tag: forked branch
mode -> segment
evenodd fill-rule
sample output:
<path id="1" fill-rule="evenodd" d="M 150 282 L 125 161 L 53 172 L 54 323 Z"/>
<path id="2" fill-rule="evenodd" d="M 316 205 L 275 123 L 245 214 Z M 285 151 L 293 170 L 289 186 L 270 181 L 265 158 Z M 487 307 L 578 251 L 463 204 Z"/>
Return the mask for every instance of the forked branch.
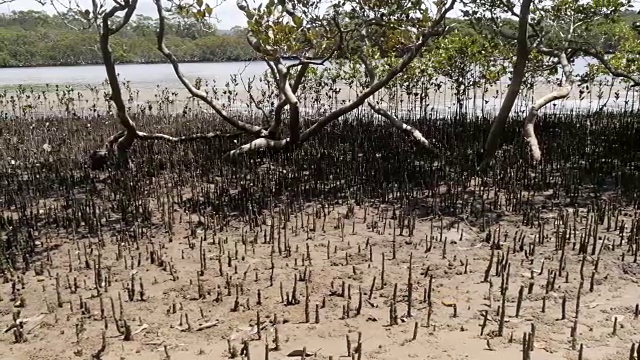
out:
<path id="1" fill-rule="evenodd" d="M 246 123 L 230 116 L 227 112 L 223 110 L 221 106 L 208 97 L 206 93 L 195 88 L 185 77 L 181 70 L 177 59 L 169 49 L 165 46 L 165 24 L 166 18 L 162 4 L 162 0 L 154 0 L 159 18 L 157 37 L 157 48 L 171 64 L 175 74 L 190 95 L 202 101 L 212 108 L 215 113 L 228 123 L 237 129 L 259 137 L 263 137 L 268 135 L 266 130 L 258 126 Z"/>
<path id="2" fill-rule="evenodd" d="M 118 2 L 102 16 L 100 28 L 100 46 L 109 84 L 111 91 L 111 99 L 115 105 L 119 122 L 124 129 L 108 139 L 103 149 L 95 151 L 90 155 L 91 167 L 95 169 L 100 169 L 107 165 L 109 154 L 116 150 L 123 165 L 128 164 L 127 153 L 135 140 L 158 140 L 174 142 L 183 142 L 224 138 L 235 138 L 242 134 L 223 134 L 219 133 L 201 134 L 179 137 L 174 137 L 163 134 L 150 134 L 138 131 L 135 124 L 128 114 L 122 93 L 110 47 L 110 38 L 121 30 L 128 24 L 136 10 L 138 0 L 124 0 Z M 125 15 L 115 27 L 111 27 L 110 21 L 116 14 L 124 11 Z M 160 0 L 156 4 L 160 6 Z M 241 126 L 241 130 L 247 130 Z M 94 0 L 94 8 L 96 7 Z"/>
<path id="3" fill-rule="evenodd" d="M 537 115 L 540 109 L 552 102 L 558 100 L 568 97 L 575 84 L 572 67 L 568 60 L 567 56 L 565 52 L 541 48 L 540 51 L 547 56 L 553 56 L 557 58 L 561 65 L 564 78 L 564 84 L 558 89 L 536 100 L 529 110 L 526 118 L 523 132 L 525 139 L 529 144 L 533 162 L 537 162 L 541 160 L 541 154 L 538 141 L 535 134 L 534 126 Z"/>
<path id="4" fill-rule="evenodd" d="M 303 143 L 319 133 L 325 127 L 332 122 L 360 107 L 366 103 L 369 98 L 389 84 L 397 76 L 404 71 L 421 52 L 433 37 L 441 35 L 444 31 L 442 25 L 447 15 L 454 7 L 456 0 L 450 0 L 450 2 L 444 6 L 440 7 L 433 21 L 429 27 L 421 32 L 419 41 L 409 48 L 398 64 L 393 67 L 381 78 L 372 83 L 358 96 L 352 101 L 327 114 L 306 130 L 301 134 L 298 143 Z M 275 141 L 263 139 L 257 139 L 227 154 L 225 157 L 230 157 L 251 151 L 256 151 L 264 149 L 282 149 L 291 143 L 291 138 Z M 238 0 L 238 7 L 244 6 L 242 0 Z"/>
<path id="5" fill-rule="evenodd" d="M 285 66 L 280 55 L 272 49 L 267 47 L 251 34 L 247 34 L 247 41 L 265 62 L 277 84 L 278 91 L 281 98 L 274 110 L 274 118 L 267 132 L 269 138 L 275 139 L 282 125 L 282 114 L 285 108 L 289 107 L 289 137 L 287 144 L 298 144 L 301 130 L 299 100 L 297 96 L 297 92 L 311 65 L 323 65 L 329 60 L 342 48 L 344 41 L 344 35 L 336 17 L 333 20 L 337 33 L 337 40 L 326 55 L 320 60 L 314 61 L 301 57 L 296 63 Z M 290 4 L 284 3 L 283 8 L 285 13 L 295 22 L 297 18 L 300 31 L 306 42 L 313 43 L 303 19 Z M 245 0 L 237 0 L 236 5 L 245 15 L 249 20 L 255 16 Z M 296 67 L 300 67 L 292 84 L 290 80 L 291 70 Z"/>
<path id="6" fill-rule="evenodd" d="M 288 103 L 287 99 L 283 98 L 276 106 L 274 110 L 274 118 L 272 123 L 268 131 L 269 137 L 273 139 L 277 134 L 280 129 L 282 122 L 282 113 L 286 107 Z M 297 94 L 297 92 L 300 87 L 309 68 L 309 64 L 303 64 L 299 69 L 297 73 L 294 81 L 291 85 L 291 90 L 293 94 Z"/>
<path id="7" fill-rule="evenodd" d="M 344 45 L 345 32 L 342 29 L 337 18 L 333 18 L 334 25 L 337 30 L 337 34 L 338 39 L 330 51 L 325 57 L 318 61 L 314 61 L 306 59 L 300 59 L 295 63 L 287 66 L 287 71 L 291 71 L 292 68 L 299 67 L 298 71 L 292 84 L 290 84 L 291 92 L 296 95 L 311 65 L 322 66 L 336 54 Z M 270 139 L 272 139 L 276 137 L 282 123 L 282 113 L 290 102 L 290 101 L 287 97 L 283 97 L 276 106 L 274 110 L 274 119 L 268 131 Z M 278 75 L 272 62 L 265 59 L 265 61 L 274 71 L 274 78 L 278 79 Z M 293 119 L 293 122 L 299 124 L 299 108 L 297 112 L 292 112 L 291 117 L 297 116 L 298 120 Z M 243 5 L 244 11 L 249 11 Z M 280 92 L 281 96 L 284 92 Z"/>
<path id="8" fill-rule="evenodd" d="M 110 45 L 110 37 L 118 32 L 130 19 L 137 6 L 138 0 L 132 0 L 125 3 L 116 4 L 103 15 L 100 31 L 100 46 L 107 77 L 111 91 L 111 99 L 114 103 L 117 111 L 117 116 L 122 126 L 126 131 L 124 135 L 117 141 L 116 146 L 120 157 L 126 164 L 126 153 L 133 143 L 136 137 L 136 128 L 135 124 L 128 115 L 116 71 Z M 110 21 L 117 13 L 124 11 L 130 16 L 125 16 L 118 27 L 114 28 L 110 28 Z"/>
<path id="9" fill-rule="evenodd" d="M 110 35 L 114 35 L 124 28 L 130 21 L 132 17 L 135 12 L 137 5 L 138 0 L 125 0 L 121 3 L 126 7 L 125 13 L 121 21 L 117 24 L 115 28 L 110 29 Z M 95 2 L 94 4 L 94 9 L 96 9 Z"/>

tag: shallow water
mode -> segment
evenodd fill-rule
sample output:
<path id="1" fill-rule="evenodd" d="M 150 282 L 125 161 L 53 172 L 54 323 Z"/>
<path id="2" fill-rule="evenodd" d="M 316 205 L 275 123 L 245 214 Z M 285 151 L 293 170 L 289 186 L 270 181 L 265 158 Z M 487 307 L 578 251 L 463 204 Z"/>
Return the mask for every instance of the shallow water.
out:
<path id="1" fill-rule="evenodd" d="M 106 80 L 106 73 L 103 65 L 87 65 L 85 66 L 35 67 L 27 68 L 0 68 L 0 87 L 14 87 L 18 85 L 33 86 L 38 86 L 46 84 L 55 85 L 98 85 Z M 231 74 L 241 74 L 242 78 L 258 77 L 268 68 L 263 61 L 254 61 L 252 62 L 219 62 L 185 63 L 181 64 L 181 70 L 190 80 L 199 77 L 209 81 L 215 80 L 219 87 L 230 80 Z M 170 64 L 123 64 L 117 66 L 117 70 L 123 79 L 131 82 L 132 87 L 143 89 L 155 88 L 156 86 L 165 87 L 181 87 Z M 580 58 L 575 61 L 574 69 L 577 74 L 585 71 L 590 60 L 585 58 Z M 509 81 L 506 77 L 502 81 Z"/>
<path id="2" fill-rule="evenodd" d="M 106 73 L 103 65 L 87 65 L 85 66 L 35 67 L 27 68 L 0 68 L 0 87 L 6 87 L 19 85 L 36 86 L 47 84 L 54 85 L 70 85 L 74 86 L 89 85 L 96 86 L 106 80 Z M 198 77 L 211 81 L 215 79 L 217 83 L 222 85 L 230 79 L 230 75 L 241 73 L 244 78 L 261 75 L 266 69 L 266 65 L 262 62 L 226 62 L 222 63 L 187 63 L 181 64 L 182 71 L 191 79 Z M 116 67 L 117 71 L 123 79 L 131 82 L 136 88 L 175 87 L 181 86 L 169 64 L 123 64 Z"/>
<path id="3" fill-rule="evenodd" d="M 0 89 L 5 88 L 12 94 L 20 84 L 40 92 L 48 87 L 49 91 L 54 91 L 56 85 L 73 87 L 74 107 L 77 111 L 95 106 L 103 111 L 106 107 L 103 94 L 110 92 L 105 82 L 106 74 L 103 65 L 17 68 L 0 68 Z M 124 64 L 116 66 L 118 73 L 128 84 L 123 84 L 124 99 L 132 106 L 151 104 L 159 104 L 166 94 L 167 89 L 171 94 L 173 111 L 180 111 L 185 102 L 190 96 L 176 77 L 170 64 Z M 234 74 L 238 74 L 240 79 L 245 81 L 251 78 L 259 78 L 267 69 L 266 63 L 259 61 L 251 62 L 193 63 L 181 63 L 181 70 L 192 83 L 197 77 L 209 82 L 209 86 L 224 88 Z M 624 93 L 622 86 L 616 85 L 612 90 L 604 94 L 604 100 L 596 101 L 597 96 L 593 96 L 598 89 L 593 86 L 591 96 L 586 96 L 581 100 L 577 89 L 566 99 L 544 109 L 543 112 L 564 109 L 594 110 L 599 108 L 618 109 L 628 107 L 623 98 L 615 99 L 612 95 L 617 91 Z M 509 79 L 507 75 L 497 84 L 489 88 L 483 99 L 480 90 L 470 93 L 464 109 L 467 113 L 484 113 L 497 111 L 501 104 L 501 100 L 509 84 Z M 436 91 L 432 89 L 427 91 L 427 105 L 431 110 L 446 111 L 455 109 L 457 103 L 450 90 Z M 524 112 L 533 99 L 552 91 L 553 86 L 548 84 L 539 84 L 533 93 L 522 94 L 513 112 Z M 238 93 L 236 98 L 230 102 L 225 99 L 220 99 L 224 108 L 244 111 L 250 108 L 248 95 L 241 84 L 235 87 Z M 47 101 L 40 100 L 35 103 L 31 113 L 49 113 L 62 110 L 57 104 L 56 97 L 51 95 Z M 399 112 L 409 111 L 415 113 L 416 109 L 407 101 L 402 104 L 397 103 L 387 104 L 383 102 L 381 106 L 395 109 Z M 578 58 L 574 65 L 575 74 L 579 74 L 585 71 L 592 59 Z M 343 101 L 353 100 L 358 94 L 344 86 L 338 86 L 342 88 L 338 98 Z M 318 112 L 317 104 L 312 104 L 301 97 L 302 107 L 312 106 L 316 109 L 305 109 L 311 112 Z M 17 115 L 21 112 L 18 107 L 14 109 L 4 109 L 6 113 Z M 195 106 L 204 110 L 209 110 L 207 106 L 200 104 Z M 334 108 L 338 104 L 323 104 L 323 109 L 327 106 Z M 259 88 L 262 84 L 255 82 L 254 87 Z M 92 87 L 98 91 L 90 91 Z"/>

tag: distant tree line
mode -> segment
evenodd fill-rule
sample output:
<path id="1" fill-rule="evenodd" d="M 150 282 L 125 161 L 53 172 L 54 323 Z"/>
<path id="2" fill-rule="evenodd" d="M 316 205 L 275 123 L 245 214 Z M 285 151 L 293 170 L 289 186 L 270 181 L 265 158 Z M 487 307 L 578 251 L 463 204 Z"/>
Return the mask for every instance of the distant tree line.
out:
<path id="1" fill-rule="evenodd" d="M 83 29 L 84 24 L 77 22 L 77 18 L 71 14 L 48 14 L 43 11 L 17 11 L 7 14 L 0 14 L 0 67 L 43 66 L 93 64 L 102 64 L 102 58 L 97 43 L 98 35 L 95 29 Z M 246 29 L 239 28 L 223 31 L 212 29 L 203 29 L 201 24 L 178 17 L 168 18 L 166 43 L 180 60 L 185 62 L 208 61 L 214 62 L 250 60 L 256 58 L 256 53 L 246 42 Z M 164 62 L 165 58 L 156 48 L 155 32 L 157 28 L 157 20 L 147 16 L 137 15 L 130 24 L 113 38 L 111 46 L 115 59 L 118 63 L 151 63 Z"/>
<path id="2" fill-rule="evenodd" d="M 29 10 L 0 14 L 0 67 L 45 66 L 93 64 L 102 64 L 102 59 L 96 40 L 98 36 L 94 29 L 85 29 L 74 14 L 50 14 L 40 11 Z M 252 60 L 257 58 L 256 53 L 247 42 L 246 37 L 247 30 L 239 27 L 227 30 L 203 29 L 202 24 L 182 17 L 175 16 L 167 18 L 167 29 L 166 44 L 181 62 L 219 62 Z M 111 44 L 116 63 L 156 63 L 167 61 L 156 48 L 155 32 L 157 28 L 157 19 L 142 15 L 137 15 L 126 28 L 113 37 Z M 594 34 L 594 39 L 610 53 L 616 50 L 616 39 L 606 34 Z M 457 31 L 469 34 L 475 34 L 466 20 L 450 19 L 449 24 L 455 24 Z M 629 24 L 640 20 L 639 16 L 634 12 L 627 12 L 622 15 Z"/>

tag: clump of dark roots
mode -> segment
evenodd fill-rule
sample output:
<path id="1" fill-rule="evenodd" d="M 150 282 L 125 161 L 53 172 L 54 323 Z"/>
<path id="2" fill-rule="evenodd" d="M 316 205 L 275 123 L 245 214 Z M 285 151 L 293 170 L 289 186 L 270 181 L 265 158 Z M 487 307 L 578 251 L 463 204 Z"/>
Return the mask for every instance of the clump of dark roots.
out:
<path id="1" fill-rule="evenodd" d="M 101 150 L 96 150 L 91 153 L 89 157 L 89 163 L 91 170 L 98 171 L 105 170 L 109 162 L 109 155 L 107 151 L 103 149 L 99 149 Z"/>

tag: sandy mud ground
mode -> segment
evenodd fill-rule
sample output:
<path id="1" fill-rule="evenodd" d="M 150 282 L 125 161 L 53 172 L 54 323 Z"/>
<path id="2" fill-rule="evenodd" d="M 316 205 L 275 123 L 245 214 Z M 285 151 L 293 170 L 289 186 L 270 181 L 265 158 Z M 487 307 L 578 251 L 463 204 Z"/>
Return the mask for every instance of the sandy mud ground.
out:
<path id="1" fill-rule="evenodd" d="M 170 359 L 221 359 L 246 357 L 246 346 L 252 359 L 273 359 L 300 359 L 303 348 L 310 359 L 523 359 L 523 336 L 527 336 L 530 359 L 550 360 L 576 359 L 582 345 L 584 359 L 628 359 L 632 344 L 640 338 L 640 325 L 636 307 L 640 299 L 637 232 L 631 233 L 634 212 L 605 213 L 598 221 L 584 209 L 555 209 L 529 216 L 501 213 L 499 221 L 489 227 L 491 235 L 461 218 L 394 217 L 390 207 L 321 208 L 310 205 L 300 213 L 268 213 L 261 224 L 222 224 L 174 211 L 172 237 L 157 224 L 137 235 L 109 232 L 107 224 L 100 239 L 43 230 L 41 258 L 26 272 L 6 275 L 0 287 L 0 324 L 7 329 L 0 337 L 0 359 Z M 14 316 L 20 319 L 21 334 L 10 328 Z M 103 333 L 106 346 L 100 354 Z"/>

